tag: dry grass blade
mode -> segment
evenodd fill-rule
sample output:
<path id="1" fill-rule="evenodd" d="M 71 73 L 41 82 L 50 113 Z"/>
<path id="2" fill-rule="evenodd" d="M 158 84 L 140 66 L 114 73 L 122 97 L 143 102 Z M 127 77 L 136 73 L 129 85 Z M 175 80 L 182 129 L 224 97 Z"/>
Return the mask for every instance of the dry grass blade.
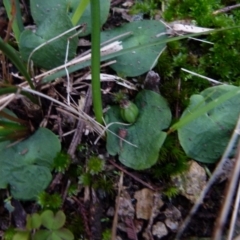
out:
<path id="1" fill-rule="evenodd" d="M 121 194 L 123 186 L 123 178 L 124 174 L 122 171 L 121 173 L 118 185 L 118 195 L 117 197 L 115 210 L 113 222 L 112 229 L 111 240 L 116 240 L 116 238 L 117 240 L 116 235 L 118 220 L 118 215 L 119 205 L 119 201 Z"/>
<path id="2" fill-rule="evenodd" d="M 228 235 L 228 239 L 226 240 L 230 240 L 233 239 L 233 233 L 236 222 L 239 209 L 240 197 L 240 185 L 238 182 L 238 189 L 236 198 L 234 206 L 234 210 L 232 215 L 230 227 Z"/>
<path id="3" fill-rule="evenodd" d="M 36 78 L 33 78 L 37 81 L 38 81 L 43 78 L 43 77 L 48 76 L 54 73 L 64 69 L 68 67 L 73 66 L 77 64 L 82 63 L 91 59 L 91 55 L 90 53 L 82 57 L 77 57 L 63 65 L 60 66 L 34 77 Z M 122 50 L 122 47 L 121 42 L 117 41 L 114 42 L 108 45 L 103 47 L 100 49 L 101 53 L 102 56 L 108 54 L 116 52 Z"/>
<path id="4" fill-rule="evenodd" d="M 84 112 L 83 111 L 72 106 L 69 106 L 49 96 L 34 90 L 27 88 L 22 87 L 20 89 L 29 93 L 31 93 L 49 100 L 54 103 L 62 107 L 67 110 L 78 118 L 80 118 L 88 124 L 92 129 L 94 131 L 99 134 L 101 134 L 104 127 L 88 115 Z"/>
<path id="5" fill-rule="evenodd" d="M 183 68 L 181 68 L 182 71 L 192 74 L 194 76 L 200 77 L 200 78 L 208 80 L 210 82 L 211 82 L 215 84 L 224 85 L 226 84 L 213 79 L 207 77 L 196 73 Z"/>
<path id="6" fill-rule="evenodd" d="M 22 91 L 21 90 L 29 93 L 34 94 L 40 97 L 47 99 L 53 103 L 57 104 L 57 105 L 62 107 L 68 111 L 70 115 L 71 114 L 78 119 L 80 118 L 81 119 L 95 132 L 100 136 L 96 139 L 98 140 L 106 131 L 108 131 L 113 134 L 120 139 L 133 146 L 133 147 L 137 147 L 137 146 L 129 142 L 124 139 L 122 139 L 116 134 L 109 130 L 108 127 L 112 124 L 117 124 L 126 125 L 123 123 L 112 123 L 105 127 L 97 122 L 94 118 L 90 117 L 90 116 L 80 109 L 76 107 L 70 106 L 59 101 L 47 95 L 37 91 L 30 89 L 27 87 L 19 87 L 20 91 Z M 9 100 L 9 96 L 12 100 L 12 96 L 15 96 L 15 94 L 9 94 L 7 100 L 8 102 Z M 98 141 L 95 141 L 95 145 L 96 143 Z"/>
<path id="7" fill-rule="evenodd" d="M 227 184 L 225 193 L 226 196 L 224 200 L 222 209 L 221 210 L 220 215 L 217 219 L 217 222 L 215 228 L 213 240 L 216 240 L 221 239 L 224 226 L 227 218 L 230 211 L 232 200 L 236 191 L 237 185 L 239 185 L 240 167 L 240 142 L 239 142 L 237 151 L 236 156 L 235 166 L 233 167 L 233 171 L 229 180 L 228 184 Z M 234 210 L 238 212 L 238 208 Z M 238 130 L 238 134 L 240 133 Z M 230 235 L 232 235 L 231 232 Z M 231 239 L 233 238 L 228 238 Z"/>
<path id="8" fill-rule="evenodd" d="M 234 5 L 225 7 L 221 9 L 217 10 L 213 12 L 213 15 L 216 15 L 220 13 L 224 13 L 232 10 L 240 7 L 240 4 L 236 4 Z"/>
<path id="9" fill-rule="evenodd" d="M 192 208 L 190 212 L 179 228 L 175 239 L 178 240 L 182 235 L 184 231 L 190 222 L 193 216 L 196 212 L 201 204 L 203 202 L 204 198 L 211 187 L 218 178 L 228 157 L 230 153 L 234 147 L 238 138 L 239 138 L 240 126 L 240 115 L 239 118 L 231 138 L 225 151 L 217 167 L 213 173 L 207 184 L 201 193 L 201 194 L 198 199 L 198 200 Z"/>
<path id="10" fill-rule="evenodd" d="M 79 120 L 77 126 L 77 128 L 75 132 L 68 150 L 68 154 L 74 159 L 75 155 L 75 150 L 76 152 L 77 145 L 81 143 L 82 133 L 83 135 L 83 129 L 85 126 L 84 122 L 83 122 Z M 90 110 L 91 103 L 92 97 L 91 89 L 89 86 L 86 96 L 84 106 L 83 108 L 84 112 L 88 113 Z"/>

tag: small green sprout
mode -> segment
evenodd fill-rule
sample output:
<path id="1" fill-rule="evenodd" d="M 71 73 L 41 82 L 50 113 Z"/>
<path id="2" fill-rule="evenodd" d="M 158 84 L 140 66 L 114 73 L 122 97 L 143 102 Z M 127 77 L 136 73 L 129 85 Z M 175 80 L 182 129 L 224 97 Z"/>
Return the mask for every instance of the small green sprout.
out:
<path id="1" fill-rule="evenodd" d="M 70 162 L 70 157 L 67 153 L 63 152 L 59 152 L 55 158 L 54 159 L 54 167 L 58 173 L 59 172 L 64 173 L 65 171 L 69 166 L 71 161 Z"/>
<path id="2" fill-rule="evenodd" d="M 105 163 L 106 162 L 98 157 L 92 157 L 88 160 L 87 165 L 87 167 L 90 174 L 93 175 L 97 174 L 103 171 L 104 169 Z"/>
<path id="3" fill-rule="evenodd" d="M 37 202 L 41 207 L 43 209 L 51 209 L 55 210 L 60 208 L 62 204 L 62 199 L 60 195 L 56 193 L 51 195 L 46 192 L 43 192 L 39 194 L 37 198 Z"/>

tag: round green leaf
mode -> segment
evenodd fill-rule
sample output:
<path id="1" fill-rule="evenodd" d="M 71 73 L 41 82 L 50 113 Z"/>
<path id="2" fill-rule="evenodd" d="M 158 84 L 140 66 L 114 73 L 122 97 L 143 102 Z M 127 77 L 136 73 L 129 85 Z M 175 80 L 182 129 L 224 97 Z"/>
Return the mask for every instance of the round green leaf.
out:
<path id="1" fill-rule="evenodd" d="M 130 36 L 121 40 L 122 42 L 123 49 L 133 47 L 144 44 L 154 42 L 157 40 L 162 39 L 162 40 L 167 39 L 166 33 L 158 39 L 156 36 L 157 34 L 166 32 L 165 26 L 159 21 L 153 20 L 145 20 L 143 21 L 139 21 L 128 23 L 118 28 L 115 28 L 111 30 L 105 31 L 101 33 L 101 41 L 103 42 L 127 32 L 131 32 L 134 34 Z M 166 46 L 165 44 L 159 44 L 151 47 L 147 47 L 137 50 L 133 52 L 129 52 L 120 56 L 116 58 L 117 63 L 111 65 L 111 67 L 118 73 L 125 76 L 138 76 L 148 71 L 154 67 L 160 54 Z"/>
<path id="2" fill-rule="evenodd" d="M 0 166 L 1 164 L 0 173 L 0 187 L 5 188 L 10 183 L 11 193 L 14 198 L 24 200 L 34 199 L 41 192 L 47 187 L 51 180 L 51 171 L 53 163 L 53 160 L 56 155 L 61 149 L 60 142 L 56 135 L 49 130 L 44 128 L 39 128 L 34 134 L 27 139 L 19 143 L 12 146 L 13 147 L 5 148 L 0 150 Z"/>
<path id="3" fill-rule="evenodd" d="M 64 14 L 69 16 L 70 18 L 71 19 L 76 9 L 82 0 L 61 0 L 55 1 L 57 0 L 32 0 L 30 1 L 31 11 L 32 15 L 35 22 L 38 25 L 42 24 L 46 17 L 46 15 L 51 15 L 56 13 L 57 12 L 64 13 Z M 80 36 L 85 36 L 91 33 L 92 29 L 91 24 L 91 13 L 90 4 L 88 4 L 88 5 L 80 19 L 78 23 L 76 24 L 85 24 L 85 28 L 84 32 L 81 33 Z M 110 0 L 101 0 L 100 3 L 100 22 L 102 26 L 106 21 L 107 20 L 110 8 Z"/>
<path id="4" fill-rule="evenodd" d="M 64 228 L 60 228 L 62 229 L 56 230 L 54 231 L 55 235 L 56 235 L 60 238 L 58 239 L 65 240 L 73 240 L 74 238 L 74 236 L 70 230 Z"/>
<path id="5" fill-rule="evenodd" d="M 34 240 L 52 240 L 51 237 L 51 231 L 47 230 L 39 230 L 34 234 L 33 239 Z"/>
<path id="6" fill-rule="evenodd" d="M 27 61 L 29 56 L 35 48 L 53 38 L 59 35 L 73 27 L 71 22 L 68 16 L 61 12 L 57 12 L 47 16 L 43 22 L 39 26 L 35 33 L 29 30 L 23 31 L 20 37 L 19 45 L 21 54 L 24 60 Z M 63 64 L 65 59 L 66 52 L 68 39 L 77 31 L 73 31 L 45 45 L 39 49 L 33 54 L 31 59 L 36 66 L 42 67 L 46 69 L 51 69 L 58 66 Z M 78 39 L 75 37 L 70 40 L 69 44 L 68 59 L 72 59 L 75 55 L 78 42 Z"/>
<path id="7" fill-rule="evenodd" d="M 13 240 L 29 240 L 30 238 L 30 232 L 28 231 L 19 231 L 13 236 Z"/>
<path id="8" fill-rule="evenodd" d="M 143 90 L 136 96 L 135 103 L 139 110 L 139 115 L 135 123 L 128 126 L 124 125 L 114 124 L 116 122 L 123 122 L 120 115 L 120 107 L 116 106 L 111 107 L 106 114 L 106 119 L 107 124 L 112 123 L 109 128 L 110 131 L 107 132 L 107 149 L 110 155 L 114 155 L 119 154 L 119 160 L 125 165 L 137 170 L 145 169 L 149 168 L 157 162 L 159 151 L 166 137 L 166 133 L 161 130 L 167 129 L 171 121 L 171 113 L 165 99 L 160 95 L 152 91 L 147 90 Z M 130 143 L 126 143 L 118 138 L 120 128 L 126 130 L 126 136 L 123 138 Z"/>
<path id="9" fill-rule="evenodd" d="M 52 178 L 49 168 L 42 166 L 34 166 L 26 165 L 20 167 L 13 170 L 9 177 L 9 183 L 11 187 L 11 194 L 12 194 L 14 198 L 24 200 L 32 199 L 36 198 L 39 193 L 45 189 L 46 189 L 50 182 Z"/>
<path id="10" fill-rule="evenodd" d="M 29 215 L 27 217 L 27 227 L 29 230 L 36 229 L 40 228 L 41 224 L 41 218 L 39 214 L 37 213 L 33 213 L 35 214 Z"/>
<path id="11" fill-rule="evenodd" d="M 89 3 L 88 5 L 83 13 L 82 17 L 81 18 L 78 23 L 79 24 L 85 24 L 85 29 L 81 34 L 80 32 L 80 36 L 84 36 L 88 35 L 92 32 L 91 15 L 91 8 Z M 106 21 L 107 20 L 110 8 L 110 0 L 101 0 L 100 3 L 100 25 L 102 26 Z M 79 3 L 79 0 L 72 0 L 72 9 L 71 13 L 69 13 L 70 18 L 71 18 L 73 14 Z"/>
<path id="12" fill-rule="evenodd" d="M 48 16 L 55 14 L 56 12 L 65 13 L 66 13 L 67 5 L 67 0 L 30 0 L 30 5 L 31 13 L 35 23 L 38 25 L 42 25 L 41 24 L 46 18 Z"/>
<path id="13" fill-rule="evenodd" d="M 54 213 L 50 210 L 45 210 L 41 215 L 42 225 L 50 230 L 54 230 L 59 229 L 65 224 L 66 218 L 66 217 L 63 211 L 58 211 L 54 216 Z"/>
<path id="14" fill-rule="evenodd" d="M 240 90 L 239 93 L 235 96 L 224 102 L 205 114 L 197 118 L 178 130 L 178 135 L 181 145 L 188 156 L 198 161 L 206 163 L 214 163 L 220 158 L 224 151 L 232 134 L 234 128 L 240 113 Z M 192 112 L 202 108 L 207 104 L 211 102 L 217 102 L 218 97 L 227 92 L 235 89 L 238 87 L 227 85 L 222 85 L 220 86 L 212 87 L 207 89 L 203 91 L 198 95 L 193 95 L 190 99 L 190 103 L 187 109 L 183 113 L 182 118 L 189 114 L 193 114 Z"/>

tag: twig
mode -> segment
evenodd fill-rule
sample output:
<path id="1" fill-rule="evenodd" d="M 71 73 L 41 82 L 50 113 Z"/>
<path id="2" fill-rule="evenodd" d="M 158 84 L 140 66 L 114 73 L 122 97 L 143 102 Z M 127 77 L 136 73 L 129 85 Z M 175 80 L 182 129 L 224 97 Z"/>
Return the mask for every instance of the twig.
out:
<path id="1" fill-rule="evenodd" d="M 202 33 L 207 32 L 212 30 L 214 29 L 198 27 L 194 25 L 190 24 L 185 24 L 181 23 L 184 21 L 175 21 L 169 24 L 165 23 L 166 22 L 159 20 L 168 28 L 167 32 L 158 34 L 157 33 L 156 37 L 160 37 L 167 34 L 168 35 L 175 35 L 180 36 L 191 33 Z M 202 42 L 213 45 L 213 43 L 205 40 L 199 39 L 192 37 L 188 37 L 188 39 L 190 39 Z"/>
<path id="2" fill-rule="evenodd" d="M 16 94 L 10 94 L 10 95 L 6 100 L 4 104 L 0 106 L 0 111 L 2 111 L 11 101 L 15 99 Z"/>
<path id="3" fill-rule="evenodd" d="M 186 72 L 198 77 L 208 80 L 208 81 L 213 83 L 216 84 L 220 84 L 224 85 L 226 84 L 213 79 L 207 77 L 196 73 L 183 68 L 180 69 L 185 72 Z"/>
<path id="4" fill-rule="evenodd" d="M 234 209 L 231 220 L 230 227 L 228 235 L 228 239 L 226 240 L 232 240 L 233 238 L 233 233 L 236 221 L 236 220 L 238 213 L 239 209 L 240 197 L 240 184 L 238 184 L 238 189 L 236 198 L 234 206 Z"/>
<path id="5" fill-rule="evenodd" d="M 239 185 L 240 167 L 240 142 L 239 142 L 237 151 L 236 156 L 235 166 L 233 167 L 233 171 L 228 183 L 226 187 L 226 196 L 224 200 L 220 214 L 221 215 L 217 218 L 217 222 L 215 226 L 213 240 L 217 240 L 221 239 L 222 235 L 223 228 L 226 221 L 226 219 L 228 216 L 229 210 L 231 206 L 232 200 L 234 196 L 237 185 Z M 236 210 L 238 213 L 238 206 Z"/>
<path id="6" fill-rule="evenodd" d="M 50 116 L 50 114 L 52 110 L 53 103 L 51 102 L 46 115 L 40 124 L 41 127 L 46 127 L 47 124 Z"/>
<path id="7" fill-rule="evenodd" d="M 71 88 L 70 79 L 69 72 L 67 68 L 68 67 L 63 68 L 65 69 L 67 81 L 67 86 L 66 90 L 67 94 L 67 103 L 70 107 L 70 96 Z M 70 39 L 68 39 L 67 44 L 65 58 L 65 59 L 64 63 L 66 67 L 66 65 L 68 61 L 68 57 L 69 49 Z"/>
<path id="8" fill-rule="evenodd" d="M 91 232 L 92 238 L 88 240 L 101 240 L 102 238 L 102 225 L 101 227 L 102 209 L 101 202 L 98 198 L 96 192 L 92 187 L 91 190 L 91 199 L 89 212 L 90 214 L 90 218 L 89 216 L 90 222 L 89 220 Z"/>
<path id="9" fill-rule="evenodd" d="M 103 130 L 99 135 L 98 137 L 94 142 L 95 145 L 101 137 L 102 137 L 107 130 L 109 132 L 120 139 L 126 143 L 134 147 L 138 148 L 138 146 L 133 144 L 132 143 L 128 141 L 123 138 L 122 138 L 117 134 L 108 129 L 111 125 L 115 124 L 122 125 L 130 125 L 130 124 L 119 122 L 115 122 L 109 123 L 107 126 L 104 120 L 103 118 L 103 122 L 106 126 L 106 128 L 105 126 Z"/>
<path id="10" fill-rule="evenodd" d="M 116 240 L 116 234 L 118 221 L 118 217 L 119 203 L 122 190 L 123 186 L 123 178 L 124 174 L 122 170 L 120 177 L 118 185 L 118 193 L 117 197 L 115 210 L 113 222 L 112 229 L 111 240 Z"/>
<path id="11" fill-rule="evenodd" d="M 213 14 L 214 15 L 221 13 L 227 12 L 237 8 L 240 7 L 240 4 L 235 4 L 237 5 L 228 6 L 224 8 L 214 11 Z"/>
<path id="12" fill-rule="evenodd" d="M 82 110 L 74 108 L 75 107 L 69 106 L 55 99 L 40 92 L 30 89 L 22 87 L 23 88 L 19 88 L 22 90 L 30 93 L 35 94 L 40 97 L 42 97 L 49 100 L 62 107 L 66 109 L 70 112 L 81 118 L 81 119 L 85 121 L 90 125 L 92 126 L 93 130 L 100 134 L 102 132 L 103 126 L 97 122 L 92 118 L 84 112 Z"/>
<path id="13" fill-rule="evenodd" d="M 114 166 L 123 172 L 131 177 L 135 180 L 139 182 L 148 188 L 149 188 L 154 191 L 156 190 L 149 184 L 145 182 L 139 178 L 135 176 L 131 173 L 130 173 L 126 170 L 120 166 L 118 165 L 113 161 L 109 159 L 107 160 Z"/>
<path id="14" fill-rule="evenodd" d="M 43 79 L 44 77 L 48 76 L 68 67 L 73 66 L 81 62 L 84 62 L 90 60 L 91 56 L 91 54 L 89 54 L 81 58 L 77 57 L 72 60 L 67 62 L 67 64 L 65 64 L 50 70 L 40 74 L 34 77 L 34 79 L 36 82 L 37 83 Z M 119 51 L 123 48 L 121 44 L 121 42 L 117 41 L 114 42 L 101 48 L 101 55 L 104 56 L 104 55 Z M 8 96 L 0 96 L 0 105 L 2 105 L 4 103 L 10 98 L 16 94 L 13 93 L 11 94 L 6 95 Z M 29 86 L 27 82 L 24 82 L 16 86 L 21 87 L 29 88 Z M 12 75 L 21 79 L 23 79 L 24 78 L 20 77 L 16 74 L 11 73 L 13 74 Z M 36 50 L 35 48 L 34 52 Z"/>
<path id="15" fill-rule="evenodd" d="M 67 42 L 66 51 L 64 63 L 65 67 L 64 68 L 66 73 L 67 83 L 67 103 L 70 107 L 70 95 L 71 89 L 70 78 L 68 68 L 67 69 L 66 65 L 68 61 L 69 49 L 70 41 L 79 34 L 82 30 L 81 31 L 76 33 L 72 36 L 68 38 Z"/>
<path id="16" fill-rule="evenodd" d="M 62 195 L 62 205 L 63 205 L 67 197 L 68 191 L 69 188 L 71 184 L 71 180 L 68 180 L 66 186 Z"/>
<path id="17" fill-rule="evenodd" d="M 183 222 L 179 228 L 175 239 L 177 240 L 180 239 L 180 238 L 190 221 L 193 216 L 203 201 L 206 194 L 209 190 L 213 184 L 219 176 L 220 175 L 224 165 L 237 140 L 239 138 L 240 126 L 240 115 L 239 118 L 235 128 L 233 132 L 232 136 L 224 153 L 218 165 L 212 175 L 207 184 L 201 193 L 197 201 L 192 208 L 190 212 Z"/>
<path id="18" fill-rule="evenodd" d="M 63 176 L 63 174 L 62 173 L 58 173 L 54 178 L 51 183 L 49 187 L 50 190 L 52 190 L 56 187 L 55 186 L 59 184 Z"/>
<path id="19" fill-rule="evenodd" d="M 176 119 L 179 119 L 180 107 L 179 101 L 179 97 L 177 99 L 176 106 L 175 115 Z M 180 97 L 181 87 L 181 78 L 179 78 L 178 81 L 177 87 L 177 91 L 178 97 L 179 95 Z"/>
<path id="20" fill-rule="evenodd" d="M 48 76 L 57 72 L 63 69 L 65 69 L 65 67 L 68 67 L 73 66 L 79 63 L 82 63 L 91 59 L 91 54 L 88 54 L 83 57 L 79 58 L 80 57 L 77 57 L 67 63 L 55 68 L 45 72 L 37 76 L 35 76 L 35 79 L 38 81 L 44 77 Z M 101 56 L 102 56 L 119 51 L 123 49 L 121 42 L 117 41 L 114 42 L 108 45 L 101 48 Z"/>
<path id="21" fill-rule="evenodd" d="M 77 128 L 75 132 L 68 150 L 68 153 L 71 157 L 73 160 L 75 157 L 75 153 L 77 146 L 81 141 L 82 136 L 83 132 L 83 129 L 85 125 L 84 120 L 83 122 L 80 118 L 78 121 Z M 90 111 L 91 103 L 91 95 L 92 95 L 91 91 L 91 87 L 89 87 L 86 95 L 85 102 L 83 110 L 86 114 Z"/>

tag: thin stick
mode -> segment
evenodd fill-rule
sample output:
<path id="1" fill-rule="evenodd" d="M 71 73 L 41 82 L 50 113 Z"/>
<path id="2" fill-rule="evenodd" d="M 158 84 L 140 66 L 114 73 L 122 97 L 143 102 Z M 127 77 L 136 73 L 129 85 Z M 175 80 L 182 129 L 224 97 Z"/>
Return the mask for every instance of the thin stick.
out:
<path id="1" fill-rule="evenodd" d="M 180 108 L 179 105 L 180 107 L 179 100 L 179 96 L 177 99 L 176 105 L 175 114 L 176 119 L 179 119 Z M 178 97 L 179 95 L 180 97 L 181 87 L 181 78 L 179 78 L 178 81 L 177 87 L 177 91 Z"/>
<path id="2" fill-rule="evenodd" d="M 220 84 L 224 85 L 226 84 L 213 79 L 207 77 L 196 73 L 183 68 L 180 69 L 185 72 L 186 72 L 198 77 L 208 80 L 208 81 L 216 84 Z"/>
<path id="3" fill-rule="evenodd" d="M 228 6 L 224 8 L 214 11 L 213 14 L 214 15 L 221 13 L 227 12 L 239 7 L 240 7 L 240 4 L 235 4 L 237 5 L 229 6 Z"/>
<path id="4" fill-rule="evenodd" d="M 109 46 L 115 42 L 117 42 L 117 40 L 121 40 L 120 39 L 134 34 L 131 32 L 127 32 L 125 33 L 124 33 L 108 40 L 100 44 L 102 45 L 100 45 L 101 47 L 105 46 Z M 91 53 L 91 49 L 90 49 L 86 51 L 75 58 L 76 59 L 84 56 L 90 53 Z"/>
<path id="5" fill-rule="evenodd" d="M 123 178 L 124 174 L 122 171 L 119 179 L 118 188 L 118 193 L 116 201 L 115 211 L 114 216 L 113 223 L 112 227 L 111 240 L 116 240 L 116 234 L 118 219 L 118 212 L 120 203 L 118 202 L 120 202 L 120 198 L 123 187 Z"/>
<path id="6" fill-rule="evenodd" d="M 77 128 L 75 132 L 69 147 L 68 152 L 68 153 L 71 157 L 73 160 L 75 157 L 75 152 L 78 144 L 82 143 L 81 142 L 83 131 L 84 126 L 85 128 L 85 123 L 79 119 L 78 118 Z M 87 113 L 90 111 L 91 102 L 92 96 L 91 91 L 91 87 L 89 87 L 87 92 L 86 94 L 85 101 L 83 109 L 84 112 Z"/>
<path id="7" fill-rule="evenodd" d="M 123 138 L 122 138 L 113 132 L 108 129 L 110 126 L 114 124 L 128 126 L 132 124 L 130 124 L 119 122 L 112 122 L 107 125 L 106 124 L 106 123 L 103 118 L 103 122 L 106 126 L 106 127 L 103 128 L 103 130 L 98 137 L 94 142 L 95 145 L 102 136 L 103 136 L 106 131 L 108 131 L 112 134 L 116 136 L 122 141 L 123 141 L 132 146 L 138 148 L 138 146 L 133 144 L 132 143 L 128 141 Z"/>
<path id="8" fill-rule="evenodd" d="M 66 51 L 64 63 L 65 68 L 64 66 L 64 68 L 66 73 L 67 83 L 67 103 L 70 107 L 70 95 L 71 89 L 70 78 L 68 68 L 66 66 L 67 62 L 68 62 L 69 48 L 70 43 L 71 39 L 72 39 L 77 36 L 80 32 L 75 33 L 73 36 L 72 36 L 68 38 L 67 42 Z"/>
<path id="9" fill-rule="evenodd" d="M 68 38 L 67 44 L 65 58 L 65 62 L 64 60 L 66 74 L 67 82 L 67 90 L 66 88 L 67 94 L 67 103 L 70 107 L 70 93 L 71 89 L 70 84 L 70 78 L 68 70 L 66 66 L 66 64 L 68 60 L 69 46 L 70 41 Z"/>
<path id="10" fill-rule="evenodd" d="M 103 131 L 108 131 L 117 137 L 120 138 L 118 135 L 107 129 L 102 125 L 96 121 L 83 111 L 79 109 L 75 109 L 74 107 L 70 106 L 67 105 L 51 97 L 40 92 L 36 91 L 32 89 L 29 89 L 25 87 L 19 87 L 19 89 L 36 95 L 42 97 L 51 101 L 55 103 L 60 106 L 64 107 L 66 109 L 70 112 L 74 114 L 79 117 L 85 121 L 91 126 L 92 126 L 93 130 L 99 134 L 100 135 L 104 134 L 103 133 Z M 134 147 L 138 147 L 137 146 L 129 142 L 124 139 L 121 140 L 129 144 Z M 116 124 L 120 124 L 124 125 L 124 123 L 118 123 L 114 122 L 116 123 L 112 123 L 109 125 Z"/>
<path id="11" fill-rule="evenodd" d="M 10 94 L 10 96 L 4 104 L 0 106 L 0 111 L 1 111 L 14 99 L 15 99 L 16 94 Z"/>
<path id="12" fill-rule="evenodd" d="M 238 188 L 237 195 L 235 201 L 234 207 L 234 211 L 232 215 L 230 226 L 230 227 L 227 240 L 232 240 L 233 238 L 233 233 L 237 217 L 239 208 L 240 198 L 240 184 L 238 184 Z"/>
<path id="13" fill-rule="evenodd" d="M 220 216 L 217 218 L 217 222 L 215 226 L 213 240 L 216 240 L 221 239 L 222 235 L 223 228 L 230 209 L 233 197 L 234 196 L 237 184 L 239 184 L 238 179 L 239 181 L 240 169 L 240 144 L 238 144 L 238 148 L 237 151 L 235 165 L 234 163 L 233 171 L 230 178 L 227 186 L 226 187 L 226 196 L 224 200 L 223 206 L 221 210 Z M 238 209 L 237 207 L 237 211 L 238 213 Z M 239 136 L 239 131 L 238 134 Z"/>
<path id="14" fill-rule="evenodd" d="M 234 130 L 231 138 L 226 149 L 217 167 L 214 171 L 211 178 L 209 180 L 207 184 L 201 193 L 197 201 L 193 207 L 192 208 L 190 212 L 183 222 L 179 228 L 175 239 L 177 240 L 180 239 L 180 238 L 190 221 L 193 216 L 203 201 L 206 194 L 209 190 L 213 184 L 219 176 L 220 175 L 224 165 L 237 140 L 239 136 L 240 128 L 240 117 L 239 115 L 238 121 Z"/>
<path id="15" fill-rule="evenodd" d="M 146 187 L 154 191 L 157 190 L 155 189 L 149 184 L 145 182 L 131 173 L 129 172 L 125 169 L 118 165 L 113 161 L 109 159 L 108 160 L 109 162 L 118 169 L 120 170 L 131 177 L 132 178 Z"/>
<path id="16" fill-rule="evenodd" d="M 77 57 L 70 61 L 66 64 L 60 66 L 36 76 L 35 77 L 36 80 L 42 79 L 44 77 L 48 76 L 65 68 L 66 67 L 70 67 L 80 63 L 82 63 L 91 59 L 91 54 L 88 54 L 83 57 L 79 58 Z M 101 56 L 105 55 L 108 49 L 110 48 L 109 53 L 110 55 L 110 51 L 112 53 L 122 50 L 123 48 L 121 44 L 121 42 L 115 42 L 110 45 L 105 46 L 100 50 L 101 52 Z"/>
<path id="17" fill-rule="evenodd" d="M 88 115 L 81 110 L 79 109 L 75 109 L 74 107 L 70 106 L 67 105 L 49 96 L 37 91 L 23 87 L 19 89 L 21 89 L 24 91 L 34 94 L 38 95 L 39 96 L 49 100 L 55 103 L 60 106 L 64 107 L 65 108 L 70 112 L 71 112 L 76 115 L 82 118 L 82 119 L 90 124 L 91 123 L 93 128 L 97 133 L 101 133 L 102 131 L 103 126 L 96 121 Z"/>

